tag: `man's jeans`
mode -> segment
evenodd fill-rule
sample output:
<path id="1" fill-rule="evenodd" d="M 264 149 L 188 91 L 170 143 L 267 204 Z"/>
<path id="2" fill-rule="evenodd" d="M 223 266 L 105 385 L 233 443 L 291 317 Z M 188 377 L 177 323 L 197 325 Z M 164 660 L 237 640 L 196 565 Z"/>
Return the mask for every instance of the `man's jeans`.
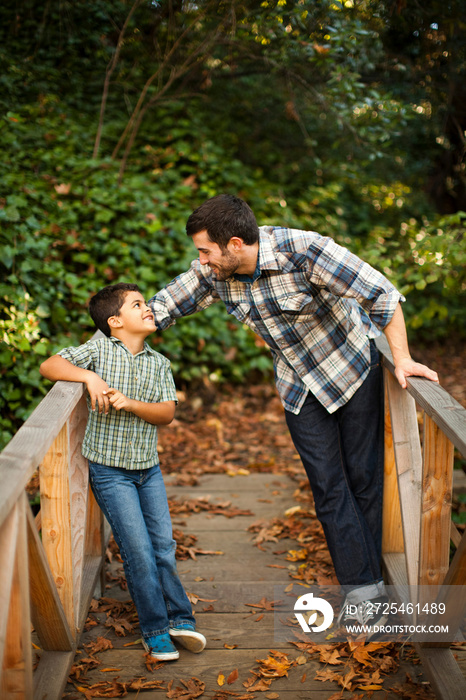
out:
<path id="1" fill-rule="evenodd" d="M 194 623 L 191 606 L 177 573 L 175 554 L 176 544 L 172 536 L 172 527 L 164 482 L 159 466 L 133 471 L 89 462 L 90 483 L 96 499 L 111 527 L 122 557 L 129 591 L 137 609 L 142 636 L 146 639 L 168 631 L 170 627 L 183 622 Z"/>
<path id="2" fill-rule="evenodd" d="M 362 588 L 365 600 L 382 594 L 383 588 L 380 566 L 381 554 L 381 529 L 383 486 L 383 381 L 379 355 L 374 343 L 371 341 L 371 369 L 367 378 L 347 404 L 330 415 L 310 392 L 298 416 L 286 411 L 286 419 L 291 436 L 307 473 L 314 496 L 317 516 L 322 524 L 339 583 L 347 594 L 357 588 Z M 357 603 L 359 598 L 355 590 L 351 597 Z"/>

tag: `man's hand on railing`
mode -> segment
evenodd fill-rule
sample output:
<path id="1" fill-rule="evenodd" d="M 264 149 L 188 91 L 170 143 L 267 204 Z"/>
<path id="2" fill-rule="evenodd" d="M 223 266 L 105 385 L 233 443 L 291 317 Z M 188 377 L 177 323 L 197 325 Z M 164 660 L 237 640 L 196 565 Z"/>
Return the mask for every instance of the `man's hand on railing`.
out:
<path id="1" fill-rule="evenodd" d="M 424 377 L 430 380 L 438 383 L 439 380 L 437 372 L 422 364 L 416 362 L 410 358 L 399 360 L 395 367 L 395 375 L 401 387 L 406 389 L 407 383 L 407 378 L 414 376 Z"/>

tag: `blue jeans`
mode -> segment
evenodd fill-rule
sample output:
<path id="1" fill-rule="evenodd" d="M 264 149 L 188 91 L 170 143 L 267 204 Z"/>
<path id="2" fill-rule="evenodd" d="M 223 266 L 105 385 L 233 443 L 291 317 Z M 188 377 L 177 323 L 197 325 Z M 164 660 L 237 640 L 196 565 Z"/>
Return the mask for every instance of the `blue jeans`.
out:
<path id="1" fill-rule="evenodd" d="M 175 556 L 176 544 L 172 536 L 172 527 L 164 482 L 159 466 L 133 471 L 89 462 L 90 483 L 95 497 L 111 527 L 122 557 L 129 591 L 137 609 L 142 636 L 146 638 L 167 632 L 169 628 L 183 622 L 194 623 L 191 606 L 178 575 Z"/>
<path id="2" fill-rule="evenodd" d="M 314 496 L 317 516 L 323 527 L 339 583 L 347 594 L 354 589 L 363 588 L 367 599 L 381 594 L 381 550 L 383 479 L 383 381 L 379 355 L 374 343 L 371 341 L 371 369 L 369 375 L 347 404 L 331 414 L 309 393 L 299 415 L 286 411 L 286 419 L 291 436 L 305 468 Z"/>

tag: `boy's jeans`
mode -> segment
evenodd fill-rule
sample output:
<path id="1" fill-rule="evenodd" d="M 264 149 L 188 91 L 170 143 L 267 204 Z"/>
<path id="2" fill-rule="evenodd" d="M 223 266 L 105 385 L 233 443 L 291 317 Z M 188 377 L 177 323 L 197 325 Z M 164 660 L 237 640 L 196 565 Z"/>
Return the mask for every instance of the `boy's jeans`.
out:
<path id="1" fill-rule="evenodd" d="M 305 468 L 313 491 L 317 516 L 322 524 L 339 583 L 346 594 L 354 590 L 352 598 L 358 598 L 355 589 L 360 587 L 366 600 L 378 596 L 384 591 L 380 567 L 381 551 L 381 526 L 383 487 L 383 385 L 379 354 L 373 342 L 371 342 L 371 369 L 369 375 L 346 405 L 330 415 L 310 392 L 298 416 L 286 411 L 286 419 L 291 436 Z"/>
<path id="2" fill-rule="evenodd" d="M 169 628 L 183 622 L 194 624 L 192 609 L 177 572 L 175 556 L 176 544 L 172 536 L 172 527 L 164 482 L 159 466 L 141 470 L 127 470 L 89 462 L 90 483 L 96 499 L 111 527 L 122 557 L 129 591 L 137 609 L 142 636 L 146 638 L 167 632 Z"/>

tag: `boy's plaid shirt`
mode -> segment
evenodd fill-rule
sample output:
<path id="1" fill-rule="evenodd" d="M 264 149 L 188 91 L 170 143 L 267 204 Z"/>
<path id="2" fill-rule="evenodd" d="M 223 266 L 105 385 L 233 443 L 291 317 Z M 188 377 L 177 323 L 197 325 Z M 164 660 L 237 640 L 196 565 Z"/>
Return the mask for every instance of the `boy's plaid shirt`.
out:
<path id="1" fill-rule="evenodd" d="M 143 351 L 134 356 L 122 342 L 112 336 L 91 340 L 79 347 L 68 347 L 57 353 L 76 366 L 94 371 L 111 387 L 120 391 L 129 398 L 150 403 L 169 401 L 177 401 L 175 387 L 168 359 L 153 350 L 146 342 Z M 133 414 L 124 410 L 117 411 L 111 407 L 107 415 L 91 410 L 89 395 L 87 396 L 89 415 L 82 447 L 82 454 L 91 461 L 106 465 L 124 468 L 129 470 L 144 469 L 157 465 L 159 461 L 157 450 L 157 427 Z"/>
<path id="2" fill-rule="evenodd" d="M 370 350 L 368 338 L 376 337 L 389 322 L 399 302 L 405 299 L 383 275 L 331 239 L 313 232 L 266 226 L 260 228 L 259 260 L 260 275 L 253 281 L 246 282 L 234 276 L 226 281 L 218 281 L 208 265 L 201 265 L 198 259 L 193 262 L 189 270 L 176 278 L 149 301 L 159 328 L 164 329 L 173 324 L 177 318 L 192 314 L 219 300 L 223 301 L 228 311 L 264 339 L 273 354 L 276 385 L 284 407 L 294 413 L 299 413 L 308 391 L 312 392 L 329 412 L 333 412 L 348 401 L 367 376 L 370 365 Z"/>

